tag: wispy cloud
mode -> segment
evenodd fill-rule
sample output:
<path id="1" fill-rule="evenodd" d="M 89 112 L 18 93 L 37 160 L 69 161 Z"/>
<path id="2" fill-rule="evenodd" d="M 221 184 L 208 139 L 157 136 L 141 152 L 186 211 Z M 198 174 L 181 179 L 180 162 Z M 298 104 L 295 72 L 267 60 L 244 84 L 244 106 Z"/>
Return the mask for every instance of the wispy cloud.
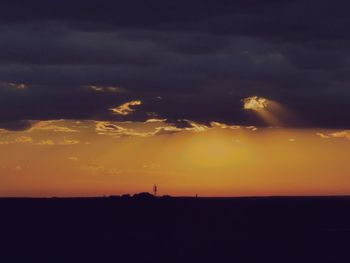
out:
<path id="1" fill-rule="evenodd" d="M 324 134 L 326 133 L 316 133 L 316 135 L 324 139 L 335 138 L 345 138 L 349 140 L 350 140 L 350 131 L 346 130 L 344 131 L 340 131 Z"/>
<path id="2" fill-rule="evenodd" d="M 126 91 L 126 90 L 118 86 L 109 86 L 93 85 L 84 86 L 91 90 L 96 92 L 109 93 L 125 93 Z"/>
<path id="3" fill-rule="evenodd" d="M 197 123 L 193 121 L 187 120 L 185 120 L 190 126 L 191 127 L 183 128 L 188 131 L 201 132 L 207 131 L 210 127 L 206 126 L 207 125 Z"/>
<path id="4" fill-rule="evenodd" d="M 110 108 L 110 109 L 114 114 L 121 115 L 125 116 L 130 114 L 134 112 L 136 110 L 131 107 L 142 105 L 141 104 L 143 103 L 139 100 L 132 100 L 134 101 L 127 102 L 119 106 L 114 108 Z"/>
<path id="5" fill-rule="evenodd" d="M 209 126 L 189 120 L 181 120 L 181 127 L 179 127 L 175 124 L 171 123 L 166 123 L 166 119 L 150 119 L 142 123 L 138 123 L 135 128 L 125 127 L 125 124 L 132 124 L 132 122 L 115 122 L 99 121 L 95 121 L 95 130 L 98 134 L 103 135 L 108 135 L 116 137 L 128 137 L 132 136 L 145 137 L 149 137 L 159 135 L 164 135 L 173 134 L 181 132 L 189 132 L 198 133 L 205 132 L 212 129 L 227 129 L 236 130 L 242 127 L 235 125 L 228 125 L 223 123 L 215 122 L 211 122 Z M 143 125 L 152 125 L 146 132 Z M 249 129 L 254 131 L 258 128 L 253 127 L 249 127 Z"/>
<path id="6" fill-rule="evenodd" d="M 131 128 L 125 128 L 110 122 L 96 121 L 95 124 L 95 129 L 98 134 L 103 135 L 110 135 L 116 137 L 127 137 L 131 136 L 146 137 L 154 135 L 154 132 L 140 132 L 135 130 Z"/>
<path id="7" fill-rule="evenodd" d="M 35 140 L 31 137 L 29 136 L 21 136 L 8 140 L 0 141 L 0 145 L 5 145 L 20 144 L 24 144 L 38 146 L 44 146 L 63 145 L 73 145 L 82 143 L 80 141 L 76 139 L 72 139 L 64 138 L 60 140 L 44 139 L 39 140 Z"/>
<path id="8" fill-rule="evenodd" d="M 68 139 L 64 138 L 63 140 L 57 142 L 59 143 L 56 144 L 61 145 L 71 145 L 80 144 L 80 141 L 75 139 Z"/>
<path id="9" fill-rule="evenodd" d="M 165 122 L 168 120 L 166 119 L 160 119 L 153 118 L 146 120 L 146 123 L 152 123 Z"/>
<path id="10" fill-rule="evenodd" d="M 33 142 L 33 145 L 42 146 L 46 146 L 63 145 L 74 145 L 82 143 L 78 140 L 74 139 L 68 139 L 64 138 L 63 140 L 59 140 L 55 141 L 50 139 L 42 140 L 41 140 L 37 142 Z"/>
<path id="11" fill-rule="evenodd" d="M 33 139 L 31 137 L 27 136 L 21 136 L 16 138 L 15 137 L 15 142 L 18 143 L 32 143 L 33 141 Z"/>
<path id="12" fill-rule="evenodd" d="M 23 90 L 28 88 L 29 86 L 27 84 L 23 83 L 6 82 L 5 82 L 0 82 L 0 87 L 5 88 L 15 89 L 19 90 Z"/>
<path id="13" fill-rule="evenodd" d="M 121 173 L 121 172 L 119 169 L 106 167 L 105 165 L 97 163 L 88 163 L 90 164 L 85 164 L 80 166 L 80 168 L 81 170 L 93 175 L 117 175 Z"/>
<path id="14" fill-rule="evenodd" d="M 316 135 L 324 139 L 328 139 L 332 137 L 323 133 L 319 133 L 321 132 L 317 133 L 316 134 Z"/>
<path id="15" fill-rule="evenodd" d="M 256 131 L 259 129 L 257 127 L 253 126 L 246 126 L 245 128 L 252 131 Z"/>
<path id="16" fill-rule="evenodd" d="M 37 141 L 35 145 L 44 146 L 51 145 L 55 145 L 55 142 L 52 140 L 46 139 L 48 140 L 42 140 L 38 142 Z"/>
<path id="17" fill-rule="evenodd" d="M 211 122 L 210 125 L 211 127 L 216 128 L 228 129 L 232 129 L 237 130 L 235 129 L 240 129 L 241 127 L 237 125 L 228 125 L 223 123 L 217 122 Z"/>
<path id="18" fill-rule="evenodd" d="M 163 127 L 158 127 L 156 128 L 154 133 L 152 134 L 155 135 L 161 135 L 172 134 L 180 132 L 184 130 L 185 129 L 174 127 L 176 126 L 161 126 Z"/>
<path id="19" fill-rule="evenodd" d="M 350 140 L 350 131 L 338 131 L 340 132 L 336 132 L 329 134 L 333 137 L 338 138 L 345 138 Z"/>
<path id="20" fill-rule="evenodd" d="M 28 136 L 21 136 L 17 137 L 14 137 L 16 138 L 0 141 L 0 145 L 4 145 L 19 144 L 33 144 L 34 142 L 33 138 Z"/>
<path id="21" fill-rule="evenodd" d="M 64 121 L 60 120 L 53 120 L 51 121 L 40 121 L 34 124 L 29 130 L 29 131 L 40 130 L 57 132 L 68 133 L 72 133 L 79 132 L 78 130 L 67 127 L 60 124 L 59 123 Z"/>

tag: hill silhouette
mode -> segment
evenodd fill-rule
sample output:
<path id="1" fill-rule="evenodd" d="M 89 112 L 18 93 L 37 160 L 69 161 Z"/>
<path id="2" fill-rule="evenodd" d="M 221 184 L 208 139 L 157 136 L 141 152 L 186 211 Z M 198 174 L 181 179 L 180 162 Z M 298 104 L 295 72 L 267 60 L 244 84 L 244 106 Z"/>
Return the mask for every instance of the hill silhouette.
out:
<path id="1" fill-rule="evenodd" d="M 141 192 L 143 193 L 138 193 L 133 195 L 133 198 L 141 199 L 146 200 L 153 199 L 157 197 L 147 192 Z"/>

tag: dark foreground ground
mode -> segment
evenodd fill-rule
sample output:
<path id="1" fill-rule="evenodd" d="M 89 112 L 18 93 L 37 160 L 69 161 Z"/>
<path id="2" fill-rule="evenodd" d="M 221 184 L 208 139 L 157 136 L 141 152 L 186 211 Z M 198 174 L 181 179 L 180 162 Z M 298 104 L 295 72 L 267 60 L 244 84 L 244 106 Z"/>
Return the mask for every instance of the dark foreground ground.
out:
<path id="1" fill-rule="evenodd" d="M 264 262 L 350 262 L 350 197 L 324 198 L 234 198 L 229 199 L 183 198 L 115 198 L 64 199 L 0 199 L 0 262 L 105 262 Z"/>

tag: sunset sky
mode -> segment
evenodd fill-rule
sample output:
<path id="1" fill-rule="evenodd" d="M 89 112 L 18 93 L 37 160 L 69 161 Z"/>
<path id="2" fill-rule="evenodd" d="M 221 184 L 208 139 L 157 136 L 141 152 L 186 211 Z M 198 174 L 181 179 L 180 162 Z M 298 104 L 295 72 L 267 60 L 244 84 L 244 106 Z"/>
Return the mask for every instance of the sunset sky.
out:
<path id="1" fill-rule="evenodd" d="M 350 20 L 347 1 L 339 0 L 337 6 L 329 1 L 270 0 L 266 1 L 248 0 L 229 1 L 189 0 L 168 1 L 160 0 L 140 1 L 84 0 L 55 2 L 40 0 L 29 1 L 3 0 L 0 12 L 0 196 L 98 196 L 151 191 L 154 184 L 158 185 L 160 194 L 188 196 L 325 195 L 350 195 Z"/>

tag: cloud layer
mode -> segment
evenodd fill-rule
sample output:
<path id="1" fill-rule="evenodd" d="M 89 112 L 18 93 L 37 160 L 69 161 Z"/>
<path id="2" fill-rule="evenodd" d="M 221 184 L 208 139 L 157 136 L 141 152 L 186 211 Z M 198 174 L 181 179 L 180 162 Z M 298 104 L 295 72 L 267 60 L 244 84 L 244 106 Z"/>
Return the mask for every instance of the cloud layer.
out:
<path id="1" fill-rule="evenodd" d="M 10 1 L 4 0 L 0 13 L 0 128 L 11 130 L 26 129 L 32 125 L 32 120 L 70 119 L 87 119 L 101 121 L 144 121 L 152 117 L 164 118 L 177 125 L 179 119 L 186 119 L 207 125 L 212 121 L 243 125 L 267 125 L 255 115 L 243 110 L 241 98 L 260 96 L 275 100 L 293 111 L 302 118 L 298 121 L 288 121 L 284 125 L 295 127 L 350 128 L 348 102 L 350 98 L 349 83 L 350 49 L 348 1 L 338 0 L 336 5 L 324 0 L 300 1 L 212 1 L 208 0 L 148 1 L 135 0 L 126 2 L 107 0 L 69 1 L 65 0 L 55 3 L 39 0 L 26 2 L 15 0 Z M 109 110 L 130 101 L 143 101 L 132 114 L 114 114 Z"/>

